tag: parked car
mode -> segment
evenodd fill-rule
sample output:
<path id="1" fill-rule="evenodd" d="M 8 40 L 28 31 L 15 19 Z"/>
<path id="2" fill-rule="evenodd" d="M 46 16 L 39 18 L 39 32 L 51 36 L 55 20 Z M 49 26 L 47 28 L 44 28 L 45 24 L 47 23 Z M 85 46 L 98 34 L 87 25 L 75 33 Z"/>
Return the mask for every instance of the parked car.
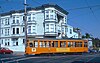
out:
<path id="1" fill-rule="evenodd" d="M 8 48 L 2 47 L 0 47 L 0 53 L 3 54 L 8 54 L 6 53 L 12 54 L 14 52 Z"/>
<path id="2" fill-rule="evenodd" d="M 97 53 L 98 51 L 93 49 L 89 49 L 88 52 L 91 53 Z"/>

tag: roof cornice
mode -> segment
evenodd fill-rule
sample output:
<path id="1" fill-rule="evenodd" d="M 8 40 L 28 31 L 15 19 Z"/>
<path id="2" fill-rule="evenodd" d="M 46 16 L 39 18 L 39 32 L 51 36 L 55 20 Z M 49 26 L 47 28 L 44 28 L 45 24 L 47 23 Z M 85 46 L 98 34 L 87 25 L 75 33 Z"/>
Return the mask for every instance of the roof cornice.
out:
<path id="1" fill-rule="evenodd" d="M 43 4 L 43 5 L 36 7 L 33 8 L 29 7 L 28 6 L 27 11 L 34 10 L 39 10 L 44 9 L 49 7 L 53 7 L 58 10 L 67 15 L 68 13 L 68 12 L 56 4 Z M 8 12 L 4 13 L 1 13 L 0 16 L 4 16 L 13 14 L 14 13 L 24 13 L 24 9 L 20 10 L 12 10 Z"/>

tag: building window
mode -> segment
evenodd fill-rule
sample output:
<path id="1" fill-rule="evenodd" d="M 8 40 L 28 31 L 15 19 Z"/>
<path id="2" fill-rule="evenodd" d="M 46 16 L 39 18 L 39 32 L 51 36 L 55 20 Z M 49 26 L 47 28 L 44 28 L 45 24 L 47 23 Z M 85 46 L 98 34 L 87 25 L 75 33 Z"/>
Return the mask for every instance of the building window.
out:
<path id="1" fill-rule="evenodd" d="M 20 18 L 18 16 L 15 18 Z"/>
<path id="2" fill-rule="evenodd" d="M 7 32 L 8 32 L 8 36 L 9 34 L 9 28 Z"/>
<path id="3" fill-rule="evenodd" d="M 9 22 L 8 20 L 8 24 L 9 26 Z"/>
<path id="4" fill-rule="evenodd" d="M 13 24 L 15 24 L 15 20 L 13 20 Z"/>
<path id="5" fill-rule="evenodd" d="M 8 26 L 10 23 L 9 22 L 9 18 L 7 19 L 8 21 Z"/>
<path id="6" fill-rule="evenodd" d="M 23 32 L 25 32 L 25 28 L 23 26 Z"/>
<path id="7" fill-rule="evenodd" d="M 31 33 L 31 26 L 28 26 L 28 33 Z"/>
<path id="8" fill-rule="evenodd" d="M 15 16 L 13 16 L 13 19 L 15 19 Z"/>
<path id="9" fill-rule="evenodd" d="M 5 19 L 1 19 L 0 22 L 1 20 L 1 24 L 3 24 L 3 20 Z"/>
<path id="10" fill-rule="evenodd" d="M 50 15 L 50 19 L 53 19 L 53 15 Z"/>
<path id="11" fill-rule="evenodd" d="M 15 28 L 13 28 L 13 34 L 15 34 Z"/>
<path id="12" fill-rule="evenodd" d="M 33 32 L 31 33 L 35 34 L 36 33 L 36 29 L 34 25 L 33 28 Z"/>
<path id="13" fill-rule="evenodd" d="M 18 46 L 18 42 L 16 42 L 16 46 Z"/>
<path id="14" fill-rule="evenodd" d="M 68 28 L 66 28 L 66 32 L 68 32 Z"/>
<path id="15" fill-rule="evenodd" d="M 49 10 L 46 10 L 46 13 L 49 13 Z"/>
<path id="16" fill-rule="evenodd" d="M 70 34 L 72 34 L 72 29 L 70 29 Z"/>
<path id="17" fill-rule="evenodd" d="M 49 15 L 46 15 L 46 19 L 49 19 Z"/>
<path id="18" fill-rule="evenodd" d="M 54 24 L 50 24 L 50 31 L 53 32 L 54 32 Z"/>
<path id="19" fill-rule="evenodd" d="M 17 41 L 18 43 L 18 38 L 12 38 L 13 43 L 13 47 L 14 46 L 18 45 Z"/>
<path id="20" fill-rule="evenodd" d="M 29 16 L 28 19 L 28 21 L 31 21 L 31 16 Z"/>
<path id="21" fill-rule="evenodd" d="M 9 25 L 9 18 L 6 18 L 5 21 L 5 25 Z"/>
<path id="22" fill-rule="evenodd" d="M 23 44 L 25 44 L 25 39 L 23 39 Z"/>
<path id="23" fill-rule="evenodd" d="M 8 47 L 10 45 L 9 41 L 8 43 Z"/>
<path id="24" fill-rule="evenodd" d="M 3 34 L 3 29 L 1 29 L 1 34 Z"/>
<path id="25" fill-rule="evenodd" d="M 54 11 L 55 10 L 50 10 L 50 13 L 53 13 Z"/>
<path id="26" fill-rule="evenodd" d="M 7 43 L 5 41 L 5 46 L 7 46 Z"/>
<path id="27" fill-rule="evenodd" d="M 25 20 L 25 16 L 23 16 L 23 22 Z"/>
<path id="28" fill-rule="evenodd" d="M 49 24 L 46 24 L 46 32 L 49 32 Z"/>
<path id="29" fill-rule="evenodd" d="M 2 45 L 3 43 L 3 38 L 2 40 Z"/>
<path id="30" fill-rule="evenodd" d="M 62 32 L 64 32 L 64 27 L 62 27 Z"/>
<path id="31" fill-rule="evenodd" d="M 19 28 L 17 28 L 16 33 L 19 34 Z"/>
<path id="32" fill-rule="evenodd" d="M 7 29 L 5 29 L 5 35 L 7 35 Z"/>
<path id="33" fill-rule="evenodd" d="M 7 19 L 5 19 L 5 25 L 7 25 Z"/>
<path id="34" fill-rule="evenodd" d="M 54 32 L 54 28 L 52 26 L 51 31 L 52 32 Z"/>
<path id="35" fill-rule="evenodd" d="M 33 15 L 33 20 L 35 20 L 35 17 Z"/>
<path id="36" fill-rule="evenodd" d="M 19 22 L 19 20 L 15 20 L 17 21 L 18 24 Z"/>

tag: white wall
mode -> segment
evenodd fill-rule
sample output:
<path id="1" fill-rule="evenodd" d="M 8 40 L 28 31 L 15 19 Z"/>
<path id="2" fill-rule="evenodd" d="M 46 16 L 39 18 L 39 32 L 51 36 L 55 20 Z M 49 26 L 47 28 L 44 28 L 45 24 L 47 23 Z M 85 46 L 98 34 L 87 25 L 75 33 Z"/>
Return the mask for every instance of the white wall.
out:
<path id="1" fill-rule="evenodd" d="M 78 33 L 77 33 L 73 31 L 73 27 L 69 25 L 67 25 L 66 32 L 68 38 L 78 38 Z M 71 33 L 70 34 L 70 32 L 71 32 Z"/>
<path id="2" fill-rule="evenodd" d="M 37 13 L 36 16 L 36 21 L 37 25 L 36 23 L 36 29 L 37 35 L 44 35 L 44 24 L 43 26 L 44 18 L 44 13 L 40 12 L 41 13 Z"/>

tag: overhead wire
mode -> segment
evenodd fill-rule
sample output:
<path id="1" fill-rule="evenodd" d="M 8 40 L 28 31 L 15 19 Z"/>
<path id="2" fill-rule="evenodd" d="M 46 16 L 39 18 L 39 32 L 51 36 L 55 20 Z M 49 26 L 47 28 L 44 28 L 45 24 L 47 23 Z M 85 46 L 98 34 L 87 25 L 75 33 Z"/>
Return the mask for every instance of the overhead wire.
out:
<path id="1" fill-rule="evenodd" d="M 68 9 L 69 11 L 82 9 L 90 8 L 90 9 L 94 16 L 95 16 L 94 11 L 91 9 L 94 7 L 99 7 L 100 5 L 89 6 L 89 5 L 86 7 L 82 7 L 70 9 Z M 43 5 L 41 3 L 36 1 L 37 0 L 31 0 L 40 5 Z M 27 5 L 31 6 L 33 5 L 29 4 Z M 80 27 L 84 29 L 81 25 Z M 85 30 L 87 31 L 86 28 Z M 8 1 L 10 0 L 6 0 Z M 21 4 L 22 4 L 22 3 L 21 2 Z M 74 20 L 74 22 L 75 22 L 75 21 Z"/>
<path id="2" fill-rule="evenodd" d="M 74 17 L 68 18 L 68 20 L 73 19 L 77 18 L 75 17 L 80 17 L 91 13 L 87 12 L 85 14 L 81 14 L 77 15 Z M 100 10 L 100 8 L 96 9 L 95 8 L 95 12 Z"/>
<path id="3" fill-rule="evenodd" d="M 33 1 L 38 4 L 41 5 L 43 5 L 41 3 L 36 1 L 37 0 L 30 0 Z M 29 3 L 27 3 L 27 7 L 33 7 L 33 5 Z"/>
<path id="4" fill-rule="evenodd" d="M 95 5 L 93 6 L 82 7 L 71 9 L 67 9 L 70 11 L 82 9 L 88 9 L 89 8 L 94 16 L 96 19 L 96 17 L 93 10 L 91 9 L 95 7 L 100 7 L 100 5 Z M 77 24 L 86 32 L 87 32 L 89 31 L 85 28 L 84 28 L 82 24 L 80 25 L 81 24 Z M 68 20 L 72 19 L 73 18 L 69 18 Z M 74 23 L 76 22 L 74 21 L 73 21 Z M 90 32 L 89 32 L 90 34 L 92 33 Z M 85 15 L 87 15 L 86 13 Z M 83 15 L 82 14 L 82 16 L 83 16 Z M 86 25 L 86 24 L 85 23 L 85 25 Z"/>
<path id="5" fill-rule="evenodd" d="M 90 8 L 88 7 L 83 7 L 79 8 L 69 9 L 70 10 L 74 10 L 77 9 L 75 10 L 80 9 Z M 81 26 L 80 27 L 84 29 L 85 32 L 89 31 L 87 30 Z M 100 5 L 94 5 L 96 6 L 92 6 L 90 7 L 95 7 L 100 6 Z M 42 5 L 40 3 L 34 0 L 32 0 L 39 4 Z"/>
<path id="6" fill-rule="evenodd" d="M 84 15 L 91 14 L 89 12 L 84 14 L 82 14 L 75 17 L 74 18 L 69 18 L 67 19 L 69 21 L 77 17 L 80 17 L 82 15 L 83 17 Z M 80 27 L 83 28 L 84 30 L 89 31 L 85 28 L 83 26 L 85 25 L 82 25 L 82 24 L 80 25 L 80 24 L 78 24 Z M 98 10 L 96 8 L 95 12 L 100 10 L 100 8 Z M 73 21 L 75 23 L 76 21 Z M 86 25 L 86 24 L 85 24 Z"/>
<path id="7" fill-rule="evenodd" d="M 43 5 L 41 3 L 36 1 L 37 0 L 31 0 L 38 4 Z"/>
<path id="8" fill-rule="evenodd" d="M 66 9 L 70 11 L 75 10 L 83 9 L 96 7 L 100 7 L 100 5 L 96 5 L 92 6 L 89 6 L 76 8 L 70 9 Z"/>
<path id="9" fill-rule="evenodd" d="M 97 17 L 95 15 L 94 10 L 93 12 L 92 7 L 90 7 L 87 1 L 88 0 L 85 0 L 85 1 L 87 5 L 91 11 L 95 19 L 98 21 Z"/>
<path id="10" fill-rule="evenodd" d="M 91 6 L 89 5 L 87 0 L 85 0 L 85 1 L 87 5 L 87 6 L 90 10 L 93 15 L 93 17 L 94 17 L 96 21 L 98 21 L 97 17 L 96 17 L 94 12 Z M 99 23 L 98 24 L 99 26 Z M 89 33 L 90 33 L 90 32 L 89 31 Z"/>
<path id="11" fill-rule="evenodd" d="M 1 12 L 4 12 L 1 6 L 0 7 Z"/>
<path id="12" fill-rule="evenodd" d="M 16 3 L 15 0 L 3 0 L 4 2 L 2 4 L 14 3 Z M 0 13 L 5 12 L 3 5 L 0 4 L 1 8 L 0 7 L 1 11 Z M 18 1 L 16 2 L 22 4 L 24 3 L 20 0 Z M 14 10 L 12 7 L 9 9 L 13 9 Z M 20 5 L 20 7 L 21 7 L 21 6 Z"/>
<path id="13" fill-rule="evenodd" d="M 93 6 L 82 7 L 71 9 L 69 9 L 69 11 L 76 10 L 89 8 L 95 17 L 96 19 L 96 17 L 93 10 L 91 9 L 95 7 L 100 7 L 100 5 L 95 5 Z M 78 23 L 78 27 L 79 25 L 84 31 L 89 33 L 91 34 L 93 33 L 89 32 L 86 28 L 84 28 L 82 24 L 80 26 Z M 70 19 L 69 17 L 68 21 Z M 75 22 L 74 20 L 73 22 Z M 87 15 L 87 14 L 86 13 L 86 15 Z M 83 16 L 83 15 L 82 14 L 82 16 Z"/>

